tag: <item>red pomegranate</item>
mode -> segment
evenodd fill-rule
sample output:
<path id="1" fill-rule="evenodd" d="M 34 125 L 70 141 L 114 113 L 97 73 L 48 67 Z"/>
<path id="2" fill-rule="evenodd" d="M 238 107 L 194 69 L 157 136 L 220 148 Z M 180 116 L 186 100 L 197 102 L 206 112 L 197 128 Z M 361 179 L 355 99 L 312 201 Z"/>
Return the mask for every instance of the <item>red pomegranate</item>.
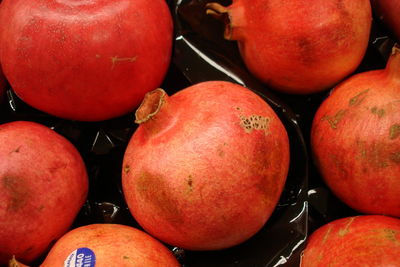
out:
<path id="1" fill-rule="evenodd" d="M 144 232 L 128 226 L 116 224 L 93 224 L 76 228 L 67 233 L 57 241 L 48 254 L 46 258 L 40 267 L 76 267 L 80 266 L 85 267 L 108 267 L 112 266 L 131 267 L 176 267 L 180 266 L 177 260 L 171 252 L 160 242 Z M 20 267 L 25 266 L 14 259 L 10 262 L 9 267 Z"/>
<path id="2" fill-rule="evenodd" d="M 47 250 L 50 244 L 66 232 L 71 225 L 81 207 L 86 199 L 88 188 L 88 180 L 84 163 L 80 155 L 73 145 L 66 139 L 47 127 L 33 122 L 17 121 L 0 125 L 0 265 L 6 264 L 13 254 L 25 263 L 35 260 Z"/>
<path id="3" fill-rule="evenodd" d="M 288 171 L 289 159 L 289 147 L 287 133 L 279 118 L 264 100 L 248 89 L 229 82 L 211 81 L 197 84 L 180 91 L 169 98 L 161 88 L 148 93 L 136 113 L 136 121 L 140 125 L 130 140 L 124 156 L 122 178 L 124 194 L 131 213 L 143 228 L 157 238 L 169 244 L 192 250 L 210 250 L 227 248 L 245 241 L 262 228 L 276 206 L 284 185 Z"/>
<path id="4" fill-rule="evenodd" d="M 383 266 L 400 267 L 400 220 L 395 218 L 384 216 L 372 215 L 359 216 L 339 219 L 331 222 L 321 227 L 311 234 L 309 238 L 305 249 L 302 254 L 300 267 L 338 267 L 377 266 Z"/>
<path id="5" fill-rule="evenodd" d="M 391 31 L 396 38 L 399 43 L 400 41 L 400 20 L 398 16 L 399 16 L 400 12 L 400 0 L 371 0 L 372 8 L 373 6 L 373 11 L 377 16 L 379 20 L 383 21 L 383 22 Z"/>
<path id="6" fill-rule="evenodd" d="M 400 60 L 400 47 L 395 47 L 385 70 L 376 70 L 356 75 L 345 81 L 335 88 L 332 94 L 320 105 L 313 122 L 311 136 L 311 144 L 316 164 L 327 184 L 337 196 L 352 208 L 364 213 L 400 216 Z"/>
<path id="7" fill-rule="evenodd" d="M 365 54 L 369 39 L 371 20 L 371 9 L 369 0 L 320 0 L 316 1 L 298 0 L 255 0 L 250 2 L 243 0 L 233 0 L 232 6 L 224 7 L 216 3 L 207 4 L 208 13 L 219 17 L 228 18 L 228 23 L 225 29 L 225 38 L 229 40 L 237 40 L 242 58 L 250 72 L 264 82 L 277 90 L 288 93 L 301 94 L 314 93 L 329 88 L 340 81 L 356 69 Z"/>
<path id="8" fill-rule="evenodd" d="M 135 109 L 141 102 L 145 93 L 158 87 L 164 78 L 170 61 L 172 42 L 172 18 L 165 0 L 121 0 L 117 1 L 103 0 L 29 0 L 3 0 L 0 10 L 0 59 L 5 74 L 11 86 L 19 97 L 33 107 L 56 116 L 69 119 L 88 121 L 104 120 L 122 115 Z"/>

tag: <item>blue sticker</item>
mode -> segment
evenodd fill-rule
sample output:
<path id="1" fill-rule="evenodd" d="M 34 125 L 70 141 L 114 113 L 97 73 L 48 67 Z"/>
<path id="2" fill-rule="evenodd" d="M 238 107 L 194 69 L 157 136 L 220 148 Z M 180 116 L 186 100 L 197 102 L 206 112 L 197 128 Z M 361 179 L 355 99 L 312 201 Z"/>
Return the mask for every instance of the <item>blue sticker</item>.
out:
<path id="1" fill-rule="evenodd" d="M 79 248 L 71 253 L 64 262 L 64 267 L 95 267 L 95 264 L 96 260 L 94 252 L 90 249 L 85 247 L 81 248 Z"/>

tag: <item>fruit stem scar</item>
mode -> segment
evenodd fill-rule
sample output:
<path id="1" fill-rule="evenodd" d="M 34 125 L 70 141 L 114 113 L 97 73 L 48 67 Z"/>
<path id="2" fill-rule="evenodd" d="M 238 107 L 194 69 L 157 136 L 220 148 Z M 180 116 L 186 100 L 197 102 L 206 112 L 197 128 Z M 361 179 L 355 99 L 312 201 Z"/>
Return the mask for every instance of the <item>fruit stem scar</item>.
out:
<path id="1" fill-rule="evenodd" d="M 112 70 L 118 62 L 132 62 L 136 61 L 137 57 L 138 56 L 128 57 L 121 57 L 121 58 L 117 56 L 112 56 L 114 57 L 111 57 L 112 66 Z"/>

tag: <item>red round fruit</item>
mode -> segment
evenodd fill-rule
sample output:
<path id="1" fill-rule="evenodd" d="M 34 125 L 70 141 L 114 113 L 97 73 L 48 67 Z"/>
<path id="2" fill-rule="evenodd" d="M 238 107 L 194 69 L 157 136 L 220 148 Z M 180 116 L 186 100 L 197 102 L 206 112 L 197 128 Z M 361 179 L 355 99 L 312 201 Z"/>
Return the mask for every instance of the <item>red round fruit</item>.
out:
<path id="1" fill-rule="evenodd" d="M 400 220 L 395 218 L 375 215 L 364 215 L 360 216 L 339 219 L 331 222 L 321 227 L 311 234 L 307 242 L 306 248 L 303 252 L 301 259 L 300 267 L 343 267 L 350 266 L 354 267 L 359 266 L 383 266 L 400 267 Z"/>
<path id="2" fill-rule="evenodd" d="M 373 8 L 373 12 L 377 15 L 378 19 L 383 21 L 383 22 L 390 30 L 393 34 L 399 43 L 400 41 L 400 21 L 399 17 L 400 11 L 400 0 L 371 0 L 371 3 Z"/>
<path id="3" fill-rule="evenodd" d="M 165 75 L 170 61 L 172 42 L 172 18 L 165 0 L 121 0 L 117 1 L 101 0 L 44 0 L 4 0 L 0 9 L 0 59 L 5 74 L 11 86 L 19 97 L 31 106 L 48 113 L 63 118 L 86 121 L 95 121 L 113 118 L 131 111 L 140 104 L 145 93 L 159 87 Z"/>
<path id="4" fill-rule="evenodd" d="M 242 58 L 250 72 L 264 82 L 277 90 L 288 93 L 303 94 L 314 93 L 329 88 L 340 81 L 355 70 L 360 63 L 367 49 L 372 18 L 369 0 L 351 0 L 346 1 L 328 0 L 309 1 L 305 0 L 257 0 L 249 2 L 244 0 L 234 0 L 232 4 L 226 8 L 214 3 L 208 5 L 208 12 L 217 16 L 226 15 L 230 21 L 225 30 L 225 38 L 229 40 L 237 40 Z"/>
<path id="5" fill-rule="evenodd" d="M 320 106 L 314 118 L 311 134 L 311 144 L 316 164 L 328 186 L 343 201 L 352 208 L 364 213 L 400 216 L 400 92 L 400 49 L 395 47 L 385 70 L 376 70 L 356 75 L 345 81 L 335 88 L 332 93 Z"/>
<path id="6" fill-rule="evenodd" d="M 73 145 L 66 139 L 47 127 L 36 123 L 23 121 L 17 121 L 0 125 L 0 265 L 6 263 L 14 254 L 23 262 L 27 263 L 36 259 L 46 251 L 51 243 L 57 239 L 67 231 L 86 199 L 88 188 L 88 180 L 85 165 L 80 155 Z"/>
<path id="7" fill-rule="evenodd" d="M 287 133 L 279 118 L 264 100 L 248 89 L 233 83 L 218 81 L 200 83 L 187 88 L 169 97 L 160 89 L 148 93 L 136 113 L 136 120 L 140 125 L 130 140 L 124 156 L 122 179 L 125 198 L 132 214 L 145 230 L 157 238 L 172 245 L 192 250 L 209 250 L 227 248 L 245 241 L 261 229 L 274 210 L 284 186 L 289 167 L 289 146 Z"/>
<path id="8" fill-rule="evenodd" d="M 157 267 L 161 266 L 166 267 L 176 267 L 180 266 L 177 260 L 172 253 L 160 242 L 144 232 L 132 227 L 116 224 L 93 224 L 76 228 L 67 233 L 57 241 L 48 254 L 46 258 L 40 267 L 52 267 L 59 266 L 70 267 L 74 266 L 91 267 L 108 267 L 113 266 L 134 267 Z M 9 266 L 18 267 L 17 263 L 14 259 Z"/>

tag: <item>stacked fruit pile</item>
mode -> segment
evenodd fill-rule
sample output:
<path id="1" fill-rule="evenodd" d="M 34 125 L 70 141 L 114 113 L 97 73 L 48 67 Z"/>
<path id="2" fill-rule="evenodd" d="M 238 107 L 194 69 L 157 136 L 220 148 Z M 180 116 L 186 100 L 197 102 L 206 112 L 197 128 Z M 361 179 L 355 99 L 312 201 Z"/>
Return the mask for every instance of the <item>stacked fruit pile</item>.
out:
<path id="1" fill-rule="evenodd" d="M 272 0 L 217 2 L 202 0 L 173 1 L 119 0 L 3 0 L 0 5 L 0 61 L 3 73 L 0 79 L 0 265 L 53 267 L 94 266 L 343 266 L 400 266 L 400 190 L 400 47 L 394 43 L 400 40 L 400 21 L 396 16 L 400 10 L 400 2 L 359 0 L 278 1 Z"/>

